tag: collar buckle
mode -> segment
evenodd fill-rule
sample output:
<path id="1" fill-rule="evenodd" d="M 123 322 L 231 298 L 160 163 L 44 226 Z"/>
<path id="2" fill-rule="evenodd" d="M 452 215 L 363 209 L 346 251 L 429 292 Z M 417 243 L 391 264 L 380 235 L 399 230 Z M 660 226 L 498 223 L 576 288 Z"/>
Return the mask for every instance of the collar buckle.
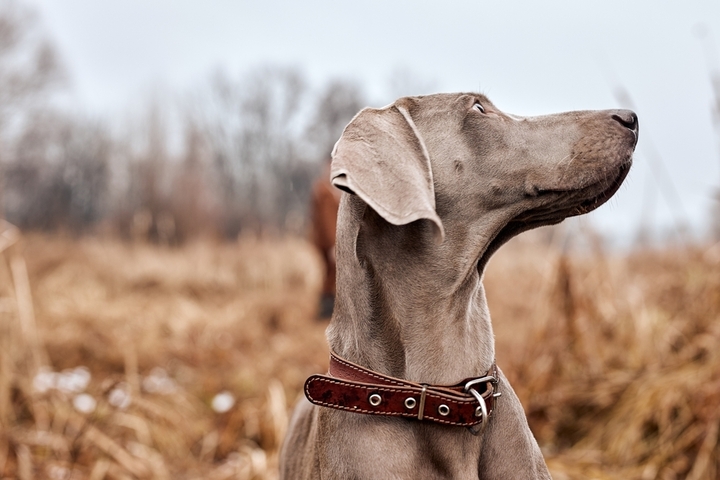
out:
<path id="1" fill-rule="evenodd" d="M 482 377 L 470 380 L 464 386 L 464 391 L 475 397 L 479 404 L 475 411 L 475 416 L 481 418 L 481 423 L 470 428 L 471 433 L 474 435 L 479 435 L 483 433 L 487 427 L 489 415 L 485 398 L 474 387 L 479 384 L 488 384 L 486 391 L 488 395 L 494 398 L 499 397 L 501 393 L 497 392 L 498 378 L 493 375 L 487 375 Z"/>

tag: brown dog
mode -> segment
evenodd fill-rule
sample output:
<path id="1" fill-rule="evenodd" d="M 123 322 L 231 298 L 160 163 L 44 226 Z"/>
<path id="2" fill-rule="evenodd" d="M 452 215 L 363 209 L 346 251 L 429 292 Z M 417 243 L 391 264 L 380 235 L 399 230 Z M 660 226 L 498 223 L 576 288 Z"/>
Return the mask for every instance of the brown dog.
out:
<path id="1" fill-rule="evenodd" d="M 551 478 L 516 395 L 501 372 L 492 391 L 500 394 L 489 417 L 476 409 L 486 428 L 482 434 L 442 422 L 444 404 L 435 411 L 425 403 L 427 389 L 470 397 L 454 387 L 436 387 L 491 373 L 495 357 L 492 327 L 481 279 L 489 257 L 507 240 L 520 232 L 594 210 L 613 195 L 627 175 L 638 136 L 638 123 L 635 113 L 623 110 L 572 112 L 539 117 L 519 117 L 502 113 L 483 95 L 469 93 L 403 98 L 382 109 L 364 109 L 349 123 L 333 151 L 332 183 L 344 191 L 338 220 L 336 309 L 327 333 L 331 349 L 339 356 L 399 385 L 407 383 L 414 399 L 404 404 L 415 412 L 419 398 L 423 410 L 417 418 L 403 418 L 404 413 L 364 415 L 387 399 L 314 392 L 315 381 L 306 391 L 316 404 L 331 405 L 339 397 L 340 406 L 328 408 L 302 401 L 295 412 L 280 458 L 281 479 L 528 479 Z M 354 385 L 351 381 L 324 377 L 331 383 Z"/>

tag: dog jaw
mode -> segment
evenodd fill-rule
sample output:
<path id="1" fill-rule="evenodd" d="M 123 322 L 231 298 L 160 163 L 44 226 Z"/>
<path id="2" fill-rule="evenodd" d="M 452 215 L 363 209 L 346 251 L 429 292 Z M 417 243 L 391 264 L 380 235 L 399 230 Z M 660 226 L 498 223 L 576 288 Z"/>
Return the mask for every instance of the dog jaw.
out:
<path id="1" fill-rule="evenodd" d="M 528 118 L 509 116 L 517 126 L 511 143 L 520 151 L 525 152 L 524 181 L 515 190 L 521 190 L 525 200 L 517 202 L 523 206 L 510 211 L 505 221 L 497 225 L 496 233 L 483 249 L 476 266 L 481 272 L 492 254 L 511 238 L 525 231 L 542 226 L 557 224 L 566 218 L 591 212 L 609 200 L 618 190 L 629 172 L 638 136 L 637 119 L 634 113 L 625 111 L 600 111 L 596 112 L 571 112 L 543 117 Z M 529 126 L 530 133 L 527 138 L 534 139 L 545 136 L 558 138 L 555 142 L 550 142 L 556 150 L 549 156 L 563 159 L 554 162 L 541 155 L 534 155 L 534 150 L 522 131 Z M 562 125 L 575 122 L 566 130 L 564 139 Z M 619 121 L 620 115 L 631 119 L 632 123 Z M 514 179 L 518 184 L 521 176 L 516 175 Z M 574 136 L 574 140 L 568 143 L 566 139 Z M 563 144 L 567 145 L 567 150 L 563 151 Z"/>

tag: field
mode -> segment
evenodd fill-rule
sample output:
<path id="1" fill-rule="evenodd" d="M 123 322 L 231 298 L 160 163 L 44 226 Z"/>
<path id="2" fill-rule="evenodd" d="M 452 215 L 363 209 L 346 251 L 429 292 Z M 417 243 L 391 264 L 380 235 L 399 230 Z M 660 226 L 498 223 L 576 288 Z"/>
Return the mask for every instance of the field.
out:
<path id="1" fill-rule="evenodd" d="M 242 239 L 235 243 L 198 242 L 174 249 L 108 239 L 31 235 L 0 240 L 0 478 L 94 479 L 275 479 L 277 455 L 291 409 L 307 376 L 327 368 L 326 323 L 315 319 L 315 302 L 321 279 L 317 256 L 304 241 L 297 239 Z M 498 361 L 518 392 L 555 479 L 716 479 L 720 474 L 720 250 L 706 246 L 642 251 L 621 256 L 604 253 L 598 246 L 570 256 L 531 238 L 514 240 L 491 261 L 485 282 L 497 337 Z"/>

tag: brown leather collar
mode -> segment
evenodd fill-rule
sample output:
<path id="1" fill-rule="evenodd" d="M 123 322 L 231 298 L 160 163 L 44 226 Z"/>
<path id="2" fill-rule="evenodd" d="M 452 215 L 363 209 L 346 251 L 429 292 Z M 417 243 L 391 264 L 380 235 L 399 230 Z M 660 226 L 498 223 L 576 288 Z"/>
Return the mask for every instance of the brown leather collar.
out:
<path id="1" fill-rule="evenodd" d="M 499 377 L 495 362 L 486 374 L 480 377 L 467 379 L 455 385 L 443 386 L 420 384 L 388 376 L 369 370 L 344 359 L 331 352 L 328 375 L 313 375 L 305 381 L 305 395 L 312 404 L 363 414 L 395 416 L 452 425 L 470 427 L 472 432 L 477 434 L 486 428 L 488 419 L 495 407 L 496 398 L 502 394 L 497 391 Z"/>

